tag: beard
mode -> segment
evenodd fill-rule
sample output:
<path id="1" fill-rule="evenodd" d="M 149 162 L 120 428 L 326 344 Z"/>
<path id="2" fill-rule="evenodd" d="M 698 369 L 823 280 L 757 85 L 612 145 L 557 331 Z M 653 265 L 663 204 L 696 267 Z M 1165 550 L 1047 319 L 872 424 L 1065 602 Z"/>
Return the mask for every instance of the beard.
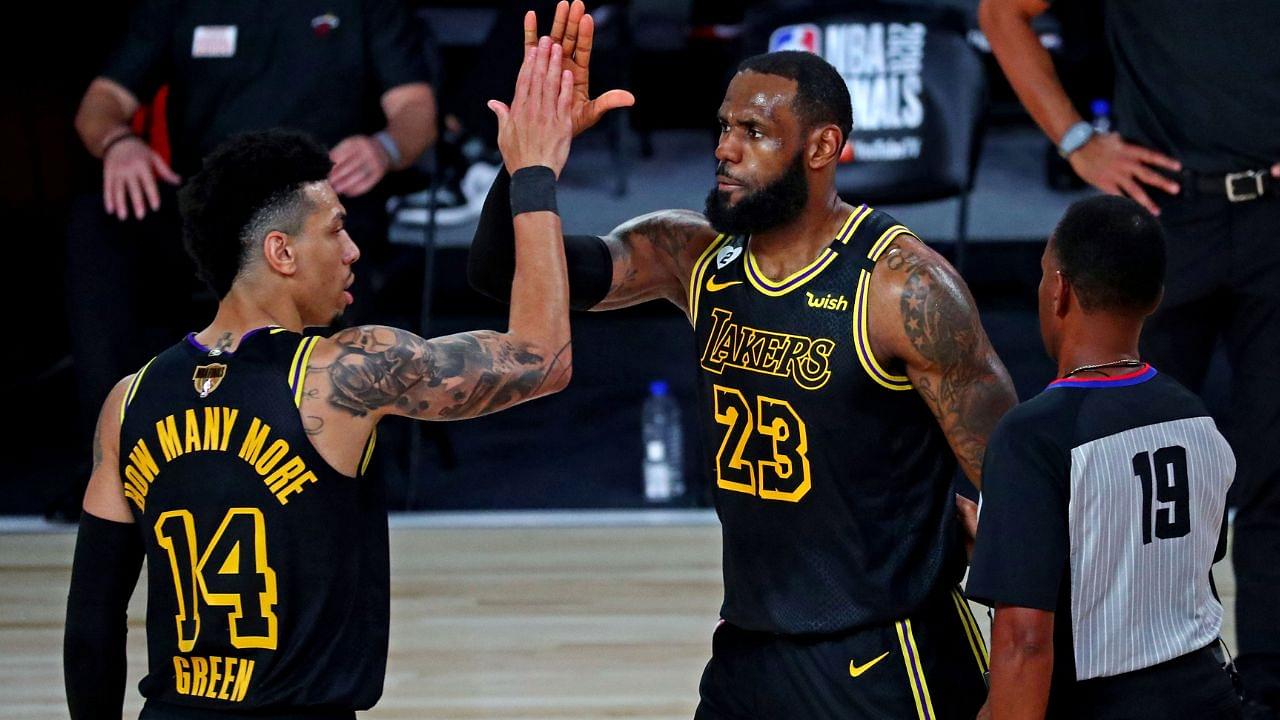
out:
<path id="1" fill-rule="evenodd" d="M 767 231 L 790 222 L 799 216 L 807 203 L 809 188 L 801 151 L 797 151 L 793 159 L 781 177 L 765 186 L 746 192 L 736 204 L 730 206 L 729 199 L 730 192 L 713 187 L 706 199 L 705 214 L 712 227 L 718 232 L 730 235 L 745 235 Z M 718 174 L 725 174 L 723 163 L 718 170 Z"/>

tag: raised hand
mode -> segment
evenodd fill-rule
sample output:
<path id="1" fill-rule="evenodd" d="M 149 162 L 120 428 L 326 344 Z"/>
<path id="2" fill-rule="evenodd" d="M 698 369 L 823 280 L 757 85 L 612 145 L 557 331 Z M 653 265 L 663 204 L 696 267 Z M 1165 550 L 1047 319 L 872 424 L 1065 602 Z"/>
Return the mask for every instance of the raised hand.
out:
<path id="1" fill-rule="evenodd" d="M 488 106 L 498 117 L 498 144 L 508 171 L 513 174 L 521 168 L 539 165 L 550 167 L 558 177 L 567 159 L 574 128 L 571 113 L 573 76 L 570 71 L 562 68 L 563 52 L 560 44 L 553 44 L 548 36 L 533 45 L 527 46 L 517 80 L 514 98 L 510 106 L 496 100 L 489 101 Z"/>
<path id="2" fill-rule="evenodd" d="M 575 136 L 596 124 L 604 114 L 613 109 L 631 106 L 636 100 L 630 91 L 612 89 L 591 100 L 589 92 L 589 65 L 594 39 L 594 20 L 585 11 L 583 0 L 562 0 L 557 5 L 549 38 L 563 50 L 563 67 L 572 73 L 572 104 L 573 132 Z M 527 11 L 524 20 L 524 43 L 526 52 L 538 43 L 537 19 L 535 11 Z"/>

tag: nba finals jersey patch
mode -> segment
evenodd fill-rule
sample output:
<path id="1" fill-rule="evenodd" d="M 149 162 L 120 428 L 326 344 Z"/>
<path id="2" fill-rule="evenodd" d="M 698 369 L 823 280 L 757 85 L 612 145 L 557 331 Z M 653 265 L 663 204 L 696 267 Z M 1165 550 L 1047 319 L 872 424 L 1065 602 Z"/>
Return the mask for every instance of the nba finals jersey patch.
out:
<path id="1" fill-rule="evenodd" d="M 227 372 L 227 365 L 214 363 L 210 365 L 198 366 L 195 370 L 193 377 L 193 383 L 196 391 L 202 399 L 208 397 L 220 384 Z"/>

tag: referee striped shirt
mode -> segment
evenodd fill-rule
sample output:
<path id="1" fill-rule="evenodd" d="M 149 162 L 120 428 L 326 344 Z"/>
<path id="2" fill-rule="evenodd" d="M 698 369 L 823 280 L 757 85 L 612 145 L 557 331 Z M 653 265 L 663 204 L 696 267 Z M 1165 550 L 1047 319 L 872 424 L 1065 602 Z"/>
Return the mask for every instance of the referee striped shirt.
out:
<path id="1" fill-rule="evenodd" d="M 1226 494 L 1236 471 L 1233 453 L 1198 398 L 1148 365 L 1130 373 L 1105 379 L 1062 379 L 1006 415 L 990 439 L 983 474 L 983 504 L 967 593 L 980 601 L 1049 610 L 1055 612 L 1055 673 L 1053 695 L 1061 698 L 1073 682 L 1119 676 L 1155 666 L 1205 647 L 1218 638 L 1223 612 L 1210 583 L 1210 571 L 1222 539 Z"/>

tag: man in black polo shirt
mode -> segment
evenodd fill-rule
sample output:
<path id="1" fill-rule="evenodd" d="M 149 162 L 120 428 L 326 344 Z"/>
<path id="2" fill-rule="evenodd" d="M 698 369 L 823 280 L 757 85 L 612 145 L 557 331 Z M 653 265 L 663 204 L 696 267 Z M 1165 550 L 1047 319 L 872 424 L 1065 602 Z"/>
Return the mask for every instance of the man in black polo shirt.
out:
<path id="1" fill-rule="evenodd" d="M 1132 200 L 1102 196 L 1074 203 L 1057 227 L 1043 255 L 1038 303 L 1045 347 L 1058 364 L 1058 378 L 1044 392 L 1007 413 L 993 433 L 984 459 L 982 505 L 968 588 L 969 596 L 996 607 L 992 633 L 989 708 L 994 719 L 1215 719 L 1240 718 L 1240 705 L 1217 648 L 1223 610 L 1210 581 L 1210 567 L 1225 549 L 1224 508 L 1235 467 L 1234 455 L 1197 396 L 1137 357 L 1142 321 L 1159 303 L 1165 258 L 1163 234 L 1155 220 Z"/>
<path id="2" fill-rule="evenodd" d="M 385 196 L 377 186 L 387 171 L 409 166 L 436 137 L 434 100 L 417 26 L 401 0 L 336 0 L 322 4 L 267 1 L 139 0 L 131 14 L 128 33 L 85 94 L 75 124 L 88 153 L 103 160 L 103 185 L 76 198 L 69 228 L 69 312 L 81 408 L 97 408 L 117 378 L 169 344 L 192 315 L 193 270 L 183 251 L 174 187 L 199 169 L 200 159 L 229 137 L 241 132 L 280 127 L 305 130 L 327 146 L 335 164 L 329 180 L 348 211 L 347 225 L 363 242 L 368 270 L 361 274 L 352 315 L 368 321 L 371 298 L 367 288 L 386 251 Z M 173 167 L 131 131 L 130 120 L 140 105 L 150 103 L 162 85 L 168 87 L 166 119 Z M 86 442 L 93 418 L 82 421 Z"/>
<path id="3" fill-rule="evenodd" d="M 979 17 L 998 60 L 1028 111 L 1082 178 L 1107 193 L 1128 195 L 1159 216 L 1168 238 L 1168 272 L 1163 303 L 1147 324 L 1142 346 L 1146 358 L 1193 390 L 1200 390 L 1218 339 L 1224 340 L 1233 377 L 1227 431 L 1241 462 L 1231 502 L 1237 509 L 1233 557 L 1237 580 L 1238 659 L 1246 694 L 1259 718 L 1280 718 L 1280 626 L 1272 609 L 1280 593 L 1280 568 L 1273 559 L 1280 550 L 1280 454 L 1271 449 L 1280 434 L 1280 117 L 1280 54 L 1275 51 L 1280 5 L 1273 0 L 1186 2 L 1178 0 L 1110 0 L 1104 3 L 1106 32 L 1115 62 L 1115 133 L 1095 134 L 1073 107 L 1055 75 L 1051 59 L 1030 29 L 1030 19 L 1048 9 L 1047 0 L 983 0 Z"/>

